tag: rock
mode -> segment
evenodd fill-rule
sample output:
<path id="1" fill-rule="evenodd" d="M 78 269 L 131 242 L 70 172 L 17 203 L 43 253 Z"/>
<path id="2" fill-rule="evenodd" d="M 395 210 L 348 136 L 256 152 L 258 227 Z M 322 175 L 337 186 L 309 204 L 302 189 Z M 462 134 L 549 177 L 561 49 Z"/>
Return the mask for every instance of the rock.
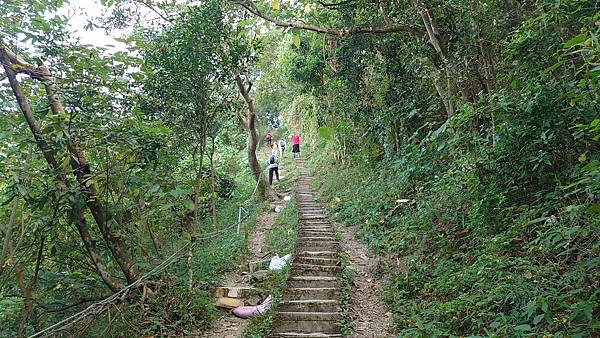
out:
<path id="1" fill-rule="evenodd" d="M 244 305 L 244 303 L 241 299 L 225 297 L 220 297 L 216 299 L 216 306 L 219 307 L 223 308 L 232 309 Z"/>
<path id="2" fill-rule="evenodd" d="M 286 202 L 291 200 L 291 196 L 287 195 L 289 196 L 286 196 L 283 198 L 284 202 L 285 200 Z"/>
<path id="3" fill-rule="evenodd" d="M 253 284 L 257 283 L 265 279 L 269 273 L 269 271 L 267 270 L 260 270 L 255 272 L 250 275 L 250 282 Z"/>
<path id="4" fill-rule="evenodd" d="M 269 259 L 265 260 L 262 260 L 250 262 L 249 261 L 248 266 L 250 273 L 263 269 L 266 269 L 270 261 Z"/>
<path id="5" fill-rule="evenodd" d="M 213 293 L 214 297 L 219 298 L 223 297 L 234 298 L 245 298 L 252 294 L 254 294 L 258 291 L 254 288 L 250 287 L 244 287 L 228 286 L 226 287 L 218 287 L 214 289 Z"/>

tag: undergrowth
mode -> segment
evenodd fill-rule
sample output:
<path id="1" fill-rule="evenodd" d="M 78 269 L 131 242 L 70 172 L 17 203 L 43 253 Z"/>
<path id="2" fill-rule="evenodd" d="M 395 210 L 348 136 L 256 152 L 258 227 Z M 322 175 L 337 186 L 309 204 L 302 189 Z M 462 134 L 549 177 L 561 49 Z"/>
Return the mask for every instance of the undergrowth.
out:
<path id="1" fill-rule="evenodd" d="M 356 272 L 350 265 L 348 255 L 342 252 L 340 255 L 340 259 L 342 268 L 340 290 L 340 306 L 342 315 L 338 322 L 338 324 L 344 337 L 351 337 L 353 333 L 352 319 L 348 311 L 348 306 L 352 293 L 353 284 Z"/>
<path id="2" fill-rule="evenodd" d="M 191 303 L 188 294 L 188 277 L 187 262 L 185 258 L 181 258 L 161 274 L 160 278 L 145 289 L 140 301 L 129 304 L 123 303 L 111 309 L 110 314 L 102 316 L 90 330 L 90 336 L 117 336 L 136 337 L 142 335 L 176 335 L 191 336 L 210 329 L 219 315 L 208 287 L 220 284 L 219 278 L 226 272 L 238 266 L 246 259 L 248 251 L 243 234 L 256 227 L 256 217 L 268 206 L 265 201 L 256 201 L 246 202 L 254 187 L 252 178 L 247 175 L 239 177 L 234 196 L 219 206 L 217 218 L 220 234 L 207 240 L 198 240 L 193 255 L 193 265 L 194 285 Z M 249 213 L 242 223 L 242 233 L 237 236 L 237 226 L 238 208 L 241 203 L 245 205 Z M 160 248 L 162 255 L 173 252 L 190 240 L 182 236 L 181 240 Z M 207 219 L 198 230 L 199 238 L 214 232 L 212 225 Z M 156 261 L 139 263 L 139 266 L 148 271 L 160 261 L 158 257 Z"/>
<path id="3" fill-rule="evenodd" d="M 326 201 L 341 222 L 357 225 L 357 233 L 373 252 L 390 258 L 396 272 L 384 294 L 395 316 L 394 320 L 400 336 L 421 337 L 449 336 L 532 337 L 580 337 L 600 334 L 599 307 L 600 223 L 584 202 L 574 206 L 564 197 L 562 188 L 551 189 L 524 204 L 511 203 L 496 184 L 481 181 L 476 174 L 476 165 L 464 161 L 433 172 L 426 165 L 428 157 L 408 153 L 402 160 L 374 165 L 354 164 L 333 169 L 324 164 L 327 155 L 324 151 L 313 160 L 312 168 L 321 179 L 321 190 Z"/>

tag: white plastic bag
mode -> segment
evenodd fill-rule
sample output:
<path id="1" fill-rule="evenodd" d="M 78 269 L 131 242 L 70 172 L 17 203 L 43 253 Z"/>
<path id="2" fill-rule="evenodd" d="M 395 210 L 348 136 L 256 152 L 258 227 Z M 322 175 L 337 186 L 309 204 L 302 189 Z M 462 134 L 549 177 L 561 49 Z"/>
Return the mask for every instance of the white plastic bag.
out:
<path id="1" fill-rule="evenodd" d="M 286 266 L 289 262 L 291 259 L 291 254 L 289 254 L 282 257 L 277 256 L 276 254 L 273 258 L 272 256 L 269 266 L 269 270 L 280 270 Z"/>

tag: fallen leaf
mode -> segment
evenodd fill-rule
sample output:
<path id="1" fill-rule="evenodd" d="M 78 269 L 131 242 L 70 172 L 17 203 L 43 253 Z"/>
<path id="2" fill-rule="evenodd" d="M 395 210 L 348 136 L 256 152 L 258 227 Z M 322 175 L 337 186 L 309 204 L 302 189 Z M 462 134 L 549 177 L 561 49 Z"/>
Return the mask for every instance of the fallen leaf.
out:
<path id="1" fill-rule="evenodd" d="M 532 273 L 531 272 L 527 270 L 526 272 L 525 270 L 524 277 L 527 279 L 532 279 L 533 277 Z"/>

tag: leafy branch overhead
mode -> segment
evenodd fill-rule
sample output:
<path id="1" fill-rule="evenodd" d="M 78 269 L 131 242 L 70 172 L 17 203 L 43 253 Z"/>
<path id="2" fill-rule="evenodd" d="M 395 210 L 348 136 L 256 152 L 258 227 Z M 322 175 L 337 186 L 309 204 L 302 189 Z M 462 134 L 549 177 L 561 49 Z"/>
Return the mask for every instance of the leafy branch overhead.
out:
<path id="1" fill-rule="evenodd" d="M 278 27 L 299 29 L 337 36 L 368 34 L 375 34 L 399 32 L 405 32 L 417 37 L 424 37 L 425 33 L 422 29 L 406 24 L 394 24 L 379 26 L 374 26 L 355 28 L 330 28 L 307 24 L 299 22 L 290 22 L 277 19 L 261 11 L 254 1 L 246 0 L 229 0 L 233 3 L 242 7 L 252 14 Z M 281 9 L 278 1 L 276 5 L 271 7 L 275 10 Z"/>

